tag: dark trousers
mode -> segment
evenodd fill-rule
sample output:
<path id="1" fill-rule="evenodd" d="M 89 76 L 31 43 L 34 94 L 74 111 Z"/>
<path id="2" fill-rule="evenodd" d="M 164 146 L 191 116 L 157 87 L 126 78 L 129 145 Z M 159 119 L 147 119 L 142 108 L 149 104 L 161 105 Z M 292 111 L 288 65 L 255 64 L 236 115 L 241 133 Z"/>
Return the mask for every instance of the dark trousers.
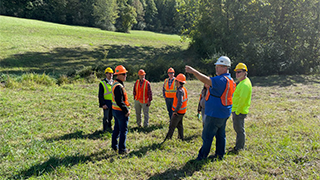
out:
<path id="1" fill-rule="evenodd" d="M 171 139 L 173 135 L 175 128 L 179 129 L 178 130 L 178 138 L 183 140 L 183 120 L 184 114 L 179 114 L 175 115 L 172 115 L 170 122 L 169 129 L 167 134 L 165 140 L 167 139 Z"/>
<path id="2" fill-rule="evenodd" d="M 108 109 L 103 109 L 104 114 L 103 121 L 103 131 L 105 131 L 109 128 L 110 130 L 112 126 L 111 125 L 111 121 L 113 116 L 112 113 L 112 104 L 111 100 L 105 100 L 106 104 L 108 107 Z"/>

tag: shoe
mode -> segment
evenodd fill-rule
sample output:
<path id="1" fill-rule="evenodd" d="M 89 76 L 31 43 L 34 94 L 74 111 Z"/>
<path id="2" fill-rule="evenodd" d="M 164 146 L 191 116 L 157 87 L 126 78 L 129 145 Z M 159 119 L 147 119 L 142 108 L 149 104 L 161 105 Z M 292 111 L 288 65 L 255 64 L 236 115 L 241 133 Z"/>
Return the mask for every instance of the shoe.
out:
<path id="1" fill-rule="evenodd" d="M 209 160 L 214 161 L 219 161 L 223 160 L 223 157 L 219 155 L 212 155 L 208 157 Z"/>
<path id="2" fill-rule="evenodd" d="M 119 151 L 121 150 L 119 150 L 118 154 L 128 154 L 129 152 L 129 150 L 127 149 L 123 150 Z"/>
<path id="3" fill-rule="evenodd" d="M 235 148 L 230 149 L 227 153 L 229 155 L 235 155 L 239 154 L 239 150 L 234 147 Z"/>
<path id="4" fill-rule="evenodd" d="M 117 150 L 117 148 L 116 147 L 112 147 L 112 150 L 116 152 Z"/>

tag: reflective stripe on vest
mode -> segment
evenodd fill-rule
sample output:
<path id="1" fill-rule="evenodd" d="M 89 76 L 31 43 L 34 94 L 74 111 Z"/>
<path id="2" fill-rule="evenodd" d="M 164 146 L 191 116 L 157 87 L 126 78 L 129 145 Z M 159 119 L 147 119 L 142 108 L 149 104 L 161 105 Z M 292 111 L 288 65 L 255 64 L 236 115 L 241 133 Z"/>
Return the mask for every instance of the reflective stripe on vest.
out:
<path id="1" fill-rule="evenodd" d="M 122 111 L 122 110 L 117 104 L 115 100 L 114 91 L 114 90 L 116 86 L 120 86 L 123 89 L 125 101 L 124 100 L 125 105 L 129 108 L 130 104 L 129 105 L 127 93 L 123 85 L 117 81 L 116 80 L 112 86 L 112 109 Z"/>
<path id="2" fill-rule="evenodd" d="M 148 99 L 149 99 L 148 95 L 147 91 L 148 93 L 148 88 L 147 83 L 148 81 L 144 79 L 142 87 L 140 87 L 140 81 L 138 80 L 136 81 L 135 88 L 135 100 L 139 100 L 139 102 L 144 104 L 147 103 Z"/>
<path id="3" fill-rule="evenodd" d="M 232 101 L 233 94 L 235 90 L 236 86 L 236 84 L 231 77 L 231 79 L 230 79 L 226 76 L 223 77 L 227 80 L 226 87 L 223 93 L 219 98 L 219 96 L 211 95 L 213 96 L 221 99 L 221 101 L 222 105 L 227 106 L 232 105 L 233 102 Z"/>
<path id="4" fill-rule="evenodd" d="M 112 86 L 111 85 L 106 83 L 106 81 L 101 81 L 100 84 L 101 82 L 104 89 L 104 99 L 107 100 L 112 100 Z"/>
<path id="5" fill-rule="evenodd" d="M 167 79 L 169 78 L 165 79 L 164 85 L 165 89 L 165 96 L 168 98 L 173 98 L 175 97 L 176 89 L 175 80 L 173 77 L 173 81 L 170 87 L 169 86 L 169 79 Z"/>
<path id="6" fill-rule="evenodd" d="M 187 106 L 188 96 L 187 91 L 185 87 L 182 87 L 182 89 L 184 93 L 183 99 L 182 100 L 182 104 L 180 108 L 177 113 L 181 114 L 185 114 L 187 110 Z M 178 101 L 177 97 L 175 95 L 172 107 L 172 110 L 175 111 Z"/>

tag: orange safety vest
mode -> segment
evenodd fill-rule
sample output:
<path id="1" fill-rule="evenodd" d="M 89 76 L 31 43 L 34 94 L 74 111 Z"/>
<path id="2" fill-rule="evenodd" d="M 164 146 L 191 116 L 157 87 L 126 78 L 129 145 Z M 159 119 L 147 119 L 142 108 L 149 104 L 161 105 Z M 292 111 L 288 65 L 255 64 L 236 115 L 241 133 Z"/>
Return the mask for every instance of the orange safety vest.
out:
<path id="1" fill-rule="evenodd" d="M 177 113 L 181 114 L 185 114 L 187 110 L 187 103 L 188 99 L 187 90 L 185 87 L 182 87 L 182 89 L 184 93 L 183 99 L 182 100 L 182 104 L 180 108 Z M 177 97 L 175 95 L 174 97 L 174 102 L 173 100 L 172 110 L 175 111 L 178 101 Z"/>
<path id="2" fill-rule="evenodd" d="M 141 80 L 137 80 L 135 84 L 135 100 L 139 100 L 139 102 L 144 104 L 148 102 L 149 98 L 148 93 L 148 88 L 147 84 L 149 83 L 148 81 L 144 79 L 141 87 L 140 88 L 140 83 L 139 81 Z"/>
<path id="3" fill-rule="evenodd" d="M 210 93 L 209 89 L 205 90 L 207 91 L 205 99 L 207 101 L 209 99 Z M 199 102 L 202 98 L 202 92 L 200 95 Z"/>
<path id="4" fill-rule="evenodd" d="M 117 81 L 116 80 L 112 86 L 112 109 L 122 111 L 122 110 L 117 104 L 115 100 L 114 90 L 116 86 L 120 86 L 123 89 L 124 95 L 125 100 L 124 101 L 125 105 L 129 108 L 130 105 L 128 99 L 127 93 L 124 87 L 120 82 Z"/>
<path id="5" fill-rule="evenodd" d="M 224 76 L 227 81 L 226 86 L 226 87 L 223 93 L 220 97 L 213 95 L 212 96 L 222 99 L 221 100 L 222 105 L 227 106 L 231 105 L 233 104 L 232 100 L 233 94 L 236 88 L 236 84 L 231 77 L 231 79 L 230 79 L 226 76 Z"/>
<path id="6" fill-rule="evenodd" d="M 169 79 L 167 79 L 169 78 L 165 79 L 164 83 L 165 93 L 166 98 L 174 98 L 176 93 L 175 78 L 173 78 L 173 81 L 170 87 L 169 86 Z"/>

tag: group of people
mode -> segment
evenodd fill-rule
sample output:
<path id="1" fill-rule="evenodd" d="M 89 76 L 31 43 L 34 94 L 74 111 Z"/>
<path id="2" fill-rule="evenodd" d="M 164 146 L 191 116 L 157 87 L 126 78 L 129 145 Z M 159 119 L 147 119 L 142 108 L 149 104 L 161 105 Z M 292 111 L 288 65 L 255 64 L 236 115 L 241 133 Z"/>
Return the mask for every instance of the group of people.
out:
<path id="1" fill-rule="evenodd" d="M 231 65 L 230 59 L 226 56 L 221 56 L 215 64 L 216 76 L 212 77 L 206 76 L 190 66 L 185 67 L 186 73 L 191 73 L 199 80 L 204 83 L 204 87 L 201 92 L 198 108 L 198 116 L 201 112 L 203 126 L 202 137 L 203 143 L 200 149 L 196 160 L 202 160 L 208 158 L 214 136 L 216 139 L 216 147 L 215 154 L 209 158 L 222 160 L 225 154 L 226 140 L 225 129 L 227 120 L 232 112 L 233 127 L 237 134 L 235 147 L 229 152 L 236 153 L 244 149 L 245 143 L 245 134 L 244 121 L 249 111 L 251 101 L 252 87 L 250 79 L 247 77 L 248 71 L 247 66 L 243 63 L 239 63 L 234 70 L 236 73 L 236 77 L 239 82 L 237 86 L 229 72 Z M 128 123 L 130 112 L 130 105 L 126 91 L 123 83 L 126 79 L 127 71 L 121 64 L 115 68 L 115 72 L 109 67 L 105 69 L 106 78 L 100 82 L 99 89 L 99 103 L 104 112 L 103 123 L 103 131 L 111 130 L 111 120 L 113 115 L 115 121 L 112 136 L 111 148 L 121 154 L 129 153 L 126 147 L 126 138 L 128 130 Z M 169 129 L 163 142 L 171 138 L 176 127 L 178 130 L 178 138 L 183 140 L 183 117 L 187 110 L 188 96 L 187 90 L 184 86 L 186 83 L 186 76 L 181 73 L 174 77 L 174 68 L 168 68 L 168 78 L 164 80 L 163 89 L 163 96 L 165 100 L 170 121 Z M 152 99 L 152 92 L 150 82 L 145 79 L 146 72 L 141 68 L 138 72 L 139 78 L 135 83 L 133 89 L 134 105 L 136 113 L 136 120 L 138 127 L 142 127 L 141 122 L 142 117 L 141 112 L 142 108 L 144 117 L 144 127 L 147 127 L 149 122 L 149 109 Z M 113 74 L 117 76 L 113 82 Z"/>

